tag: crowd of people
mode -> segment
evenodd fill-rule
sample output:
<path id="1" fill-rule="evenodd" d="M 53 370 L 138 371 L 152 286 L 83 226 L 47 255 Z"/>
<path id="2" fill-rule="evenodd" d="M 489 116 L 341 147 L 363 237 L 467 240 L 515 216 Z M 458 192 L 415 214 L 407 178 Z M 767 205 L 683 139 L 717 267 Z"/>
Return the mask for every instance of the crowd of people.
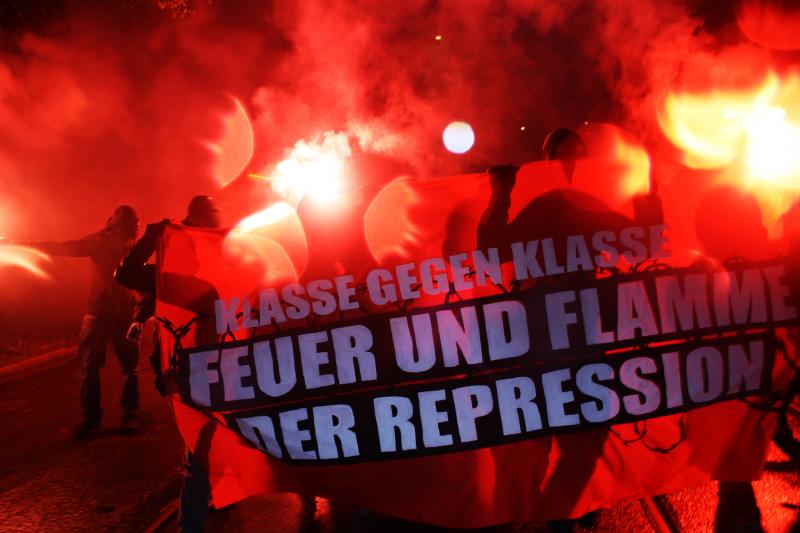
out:
<path id="1" fill-rule="evenodd" d="M 89 258 L 92 266 L 91 287 L 79 338 L 82 418 L 73 435 L 82 440 L 98 429 L 102 421 L 100 371 L 104 364 L 107 345 L 111 341 L 124 375 L 121 401 L 123 424 L 135 424 L 139 405 L 138 362 L 138 339 L 147 320 L 155 314 L 156 290 L 156 266 L 151 261 L 169 219 L 149 225 L 138 242 L 139 219 L 134 208 L 123 204 L 115 210 L 102 230 L 75 241 L 30 243 L 47 254 Z M 562 161 L 567 179 L 566 185 L 537 196 L 513 220 L 509 220 L 511 196 L 516 184 L 519 167 L 505 164 L 490 168 L 491 196 L 478 224 L 477 247 L 507 249 L 508 242 L 548 237 L 562 243 L 568 235 L 588 235 L 600 230 L 618 230 L 633 225 L 647 226 L 664 223 L 664 212 L 656 188 L 633 198 L 633 219 L 605 207 L 602 200 L 570 186 L 575 162 L 589 154 L 586 144 L 576 131 L 558 128 L 544 142 L 542 159 Z M 786 217 L 786 244 L 768 241 L 757 201 L 749 194 L 727 186 L 711 189 L 701 199 L 694 226 L 707 258 L 720 262 L 734 256 L 760 260 L 779 248 L 784 253 L 793 252 L 790 236 L 800 234 L 790 227 L 791 217 Z M 362 223 L 366 202 L 360 201 L 353 212 L 341 217 L 339 225 L 313 223 L 313 217 L 303 215 L 310 207 L 301 203 L 298 211 L 305 226 L 310 258 L 306 278 L 330 277 L 333 263 L 366 270 L 356 259 L 370 256 L 365 242 L 357 237 L 342 242 L 341 235 L 363 235 L 363 231 L 348 231 L 349 226 Z M 561 455 L 549 482 L 555 484 L 569 478 L 570 485 L 548 487 L 545 494 L 576 501 L 582 488 L 579 480 L 588 481 L 611 433 L 607 427 L 582 433 L 555 437 Z M 760 515 L 750 483 L 721 482 L 719 488 L 720 499 L 716 527 L 718 531 L 760 531 Z M 180 530 L 202 531 L 210 494 L 208 476 L 188 447 L 184 463 L 185 472 L 180 509 Z M 181 224 L 188 227 L 219 228 L 221 216 L 212 199 L 206 196 L 193 197 Z M 786 421 L 786 409 L 791 398 L 783 402 L 775 442 L 794 458 L 800 458 L 800 447 Z M 159 392 L 166 394 L 169 387 L 161 370 L 158 338 L 151 358 Z M 574 530 L 577 520 L 550 522 L 552 530 Z M 559 469 L 570 469 L 571 476 L 559 476 Z M 313 516 L 313 496 L 305 500 Z M 584 524 L 592 522 L 592 515 L 582 518 Z M 581 276 L 592 276 L 597 273 L 581 272 Z"/>

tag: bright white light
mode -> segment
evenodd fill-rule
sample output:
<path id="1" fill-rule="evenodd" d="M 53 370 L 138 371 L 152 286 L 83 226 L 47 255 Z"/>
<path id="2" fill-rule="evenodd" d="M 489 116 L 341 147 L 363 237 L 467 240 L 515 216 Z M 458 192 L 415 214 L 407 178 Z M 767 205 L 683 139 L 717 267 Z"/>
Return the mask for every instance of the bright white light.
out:
<path id="1" fill-rule="evenodd" d="M 796 176 L 800 166 L 800 128 L 791 123 L 787 119 L 787 114 L 784 109 L 775 107 L 767 107 L 754 111 L 746 121 L 748 140 L 748 154 L 747 161 L 750 172 L 753 177 L 778 184 L 790 181 Z"/>
<path id="2" fill-rule="evenodd" d="M 470 150 L 474 144 L 475 140 L 475 135 L 471 126 L 465 122 L 456 121 L 449 124 L 445 129 L 442 136 L 444 144 L 447 150 L 453 153 L 462 154 Z"/>
<path id="3" fill-rule="evenodd" d="M 347 133 L 325 132 L 320 139 L 309 142 L 301 140 L 296 143 L 289 157 L 279 163 L 271 176 L 273 190 L 292 205 L 297 205 L 307 193 L 316 201 L 325 203 L 335 200 L 341 195 L 344 164 L 351 154 Z"/>

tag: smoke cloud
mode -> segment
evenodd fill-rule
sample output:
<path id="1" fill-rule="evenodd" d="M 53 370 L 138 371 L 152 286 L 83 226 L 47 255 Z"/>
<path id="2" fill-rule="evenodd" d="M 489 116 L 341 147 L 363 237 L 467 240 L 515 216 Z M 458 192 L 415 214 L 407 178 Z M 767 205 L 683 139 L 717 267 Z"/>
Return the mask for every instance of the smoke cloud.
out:
<path id="1" fill-rule="evenodd" d="M 133 204 L 145 221 L 181 215 L 190 196 L 200 193 L 215 195 L 228 207 L 226 223 L 233 224 L 262 199 L 245 177 L 219 191 L 215 145 L 224 133 L 226 117 L 237 110 L 231 96 L 240 100 L 252 119 L 255 149 L 248 171 L 267 173 L 301 139 L 313 140 L 329 130 L 349 134 L 361 180 L 382 183 L 401 173 L 437 175 L 484 169 L 489 164 L 537 159 L 544 133 L 559 126 L 575 127 L 587 121 L 619 123 L 650 144 L 661 143 L 655 115 L 665 92 L 674 86 L 747 82 L 775 54 L 746 41 L 737 28 L 734 8 L 727 2 L 540 0 L 410 0 L 406 2 L 266 2 L 259 0 L 197 2 L 156 0 L 18 2 L 0 9 L 0 234 L 19 241 L 75 237 L 99 229 L 117 204 Z M 469 122 L 476 132 L 476 147 L 463 157 L 448 153 L 441 144 L 441 130 L 454 119 Z M 75 288 L 62 306 L 73 322 L 79 312 L 84 271 L 79 261 L 66 261 L 55 282 Z M 4 298 L 23 306 L 22 288 Z M 15 274 L 2 271 L 3 283 Z"/>

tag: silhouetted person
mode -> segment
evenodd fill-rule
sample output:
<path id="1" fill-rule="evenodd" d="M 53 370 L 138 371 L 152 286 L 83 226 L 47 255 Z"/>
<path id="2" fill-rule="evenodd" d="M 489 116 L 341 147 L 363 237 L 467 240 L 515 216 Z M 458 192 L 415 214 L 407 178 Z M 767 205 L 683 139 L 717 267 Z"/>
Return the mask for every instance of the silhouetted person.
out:
<path id="1" fill-rule="evenodd" d="M 137 373 L 138 347 L 126 339 L 126 333 L 134 305 L 134 298 L 131 292 L 114 281 L 113 274 L 118 263 L 129 251 L 137 235 L 139 220 L 134 208 L 121 204 L 113 213 L 102 230 L 77 240 L 40 242 L 29 245 L 53 256 L 88 257 L 91 261 L 91 280 L 86 313 L 83 318 L 79 341 L 79 355 L 81 366 L 81 404 L 83 411 L 83 421 L 74 429 L 75 438 L 81 438 L 100 426 L 102 417 L 101 400 L 100 369 L 104 366 L 107 344 L 111 340 L 123 371 L 123 388 L 120 402 L 123 410 L 123 422 L 129 422 L 134 418 L 139 405 L 138 380 Z"/>
<path id="2" fill-rule="evenodd" d="M 131 335 L 137 336 L 142 324 L 155 312 L 157 265 L 148 262 L 155 252 L 170 220 L 165 219 L 157 223 L 148 225 L 144 235 L 133 247 L 117 268 L 115 276 L 119 283 L 143 294 L 145 298 L 137 309 L 137 313 L 131 326 Z M 182 532 L 201 532 L 207 515 L 210 495 L 209 475 L 187 447 L 184 460 L 184 474 L 181 489 L 178 530 Z M 178 274 L 170 274 L 178 288 L 177 294 L 186 296 L 179 301 L 170 302 L 196 312 L 213 312 L 214 300 L 218 295 L 209 282 Z M 192 198 L 187 210 L 187 217 L 180 222 L 185 226 L 203 228 L 216 228 L 220 226 L 219 211 L 210 197 L 199 195 Z M 154 351 L 150 358 L 156 377 L 156 387 L 163 396 L 168 391 L 162 376 L 160 343 L 156 334 L 154 344 Z M 214 343 L 216 338 L 203 340 Z"/>
<path id="3" fill-rule="evenodd" d="M 717 262 L 735 258 L 754 260 L 768 258 L 772 250 L 767 237 L 767 229 L 763 226 L 761 210 L 755 197 L 728 186 L 711 188 L 698 202 L 695 220 L 695 231 L 706 255 Z M 763 531 L 760 513 L 751 482 L 720 481 L 718 491 L 719 500 L 715 516 L 715 531 L 719 533 L 726 532 L 752 532 Z"/>
<path id="4" fill-rule="evenodd" d="M 510 258 L 510 244 L 523 238 L 554 237 L 557 245 L 561 241 L 562 250 L 557 249 L 558 257 L 563 257 L 565 244 L 556 237 L 580 234 L 587 235 L 601 229 L 618 231 L 632 225 L 646 226 L 663 223 L 663 213 L 661 202 L 654 189 L 648 194 L 638 194 L 633 197 L 634 220 L 613 211 L 600 199 L 592 195 L 569 187 L 550 190 L 535 198 L 509 224 L 508 215 L 511 203 L 511 193 L 515 185 L 519 167 L 515 165 L 499 165 L 490 168 L 491 184 L 491 194 L 489 203 L 481 218 L 478 230 L 478 248 L 497 247 L 506 259 Z M 542 158 L 546 161 L 560 161 L 564 168 L 568 184 L 571 185 L 576 161 L 587 156 L 587 148 L 579 134 L 573 130 L 558 128 L 547 135 L 542 147 Z"/>
<path id="5" fill-rule="evenodd" d="M 545 161 L 557 160 L 561 162 L 568 182 L 571 186 L 575 165 L 577 159 L 588 157 L 588 150 L 584 141 L 576 131 L 565 128 L 559 128 L 550 132 L 546 137 L 543 143 L 542 150 L 542 156 Z"/>
<path id="6" fill-rule="evenodd" d="M 600 230 L 609 230 L 618 233 L 625 228 L 636 225 L 640 217 L 635 221 L 610 209 L 601 199 L 570 187 L 577 159 L 588 156 L 586 145 L 578 133 L 561 127 L 550 133 L 543 142 L 542 155 L 543 160 L 559 160 L 564 167 L 568 187 L 550 190 L 536 197 L 527 204 L 513 220 L 509 221 L 511 197 L 519 168 L 515 165 L 500 165 L 489 169 L 491 180 L 491 195 L 488 205 L 481 218 L 478 229 L 478 249 L 497 247 L 503 261 L 511 260 L 510 247 L 512 242 L 549 238 L 554 240 L 556 257 L 566 258 L 566 238 L 571 235 L 589 236 Z M 552 505 L 565 509 L 574 508 L 592 476 L 596 462 L 602 456 L 609 428 L 595 428 L 579 433 L 552 437 L 559 449 L 560 455 L 543 493 L 543 506 L 547 507 L 552 498 Z M 645 202 L 639 201 L 639 206 L 646 203 L 649 223 L 660 223 L 660 202 L 657 198 Z M 552 531 L 571 531 L 577 526 L 578 520 L 555 520 L 548 522 Z M 595 277 L 595 272 L 579 272 L 565 275 L 565 279 Z M 590 512 L 585 518 L 591 523 L 594 514 Z M 659 216 L 651 216 L 655 210 Z"/>

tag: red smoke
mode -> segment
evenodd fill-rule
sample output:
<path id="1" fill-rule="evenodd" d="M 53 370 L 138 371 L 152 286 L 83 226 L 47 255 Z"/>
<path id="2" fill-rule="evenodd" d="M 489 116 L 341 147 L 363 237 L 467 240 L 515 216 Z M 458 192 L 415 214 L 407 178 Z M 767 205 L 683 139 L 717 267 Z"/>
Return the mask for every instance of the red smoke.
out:
<path id="1" fill-rule="evenodd" d="M 220 162 L 213 146 L 225 147 L 226 116 L 236 116 L 236 97 L 252 119 L 254 149 L 247 172 L 269 173 L 299 139 L 314 140 L 327 131 L 348 133 L 359 179 L 381 185 L 401 173 L 428 176 L 480 170 L 493 163 L 535 160 L 545 133 L 558 126 L 577 127 L 586 122 L 615 122 L 640 138 L 660 158 L 678 159 L 657 128 L 656 115 L 668 91 L 739 83 L 771 67 L 779 72 L 797 59 L 792 52 L 775 52 L 748 40 L 738 25 L 753 20 L 728 2 L 651 0 L 634 3 L 618 0 L 552 2 L 548 0 L 371 2 L 199 2 L 193 13 L 180 17 L 189 1 L 39 2 L 40 11 L 12 1 L 0 57 L 0 234 L 16 240 L 62 239 L 99 229 L 116 204 L 131 203 L 146 221 L 180 216 L 190 196 L 203 192 L 219 198 L 228 225 L 263 207 L 263 186 L 241 178 L 219 191 Z M 466 120 L 476 129 L 476 146 L 464 157 L 447 153 L 440 141 L 443 127 L 454 119 Z M 78 263 L 58 259 L 57 283 L 79 287 L 62 291 L 70 301 L 52 304 L 78 315 L 83 288 Z M 4 292 L 3 309 L 24 308 L 20 290 Z"/>

